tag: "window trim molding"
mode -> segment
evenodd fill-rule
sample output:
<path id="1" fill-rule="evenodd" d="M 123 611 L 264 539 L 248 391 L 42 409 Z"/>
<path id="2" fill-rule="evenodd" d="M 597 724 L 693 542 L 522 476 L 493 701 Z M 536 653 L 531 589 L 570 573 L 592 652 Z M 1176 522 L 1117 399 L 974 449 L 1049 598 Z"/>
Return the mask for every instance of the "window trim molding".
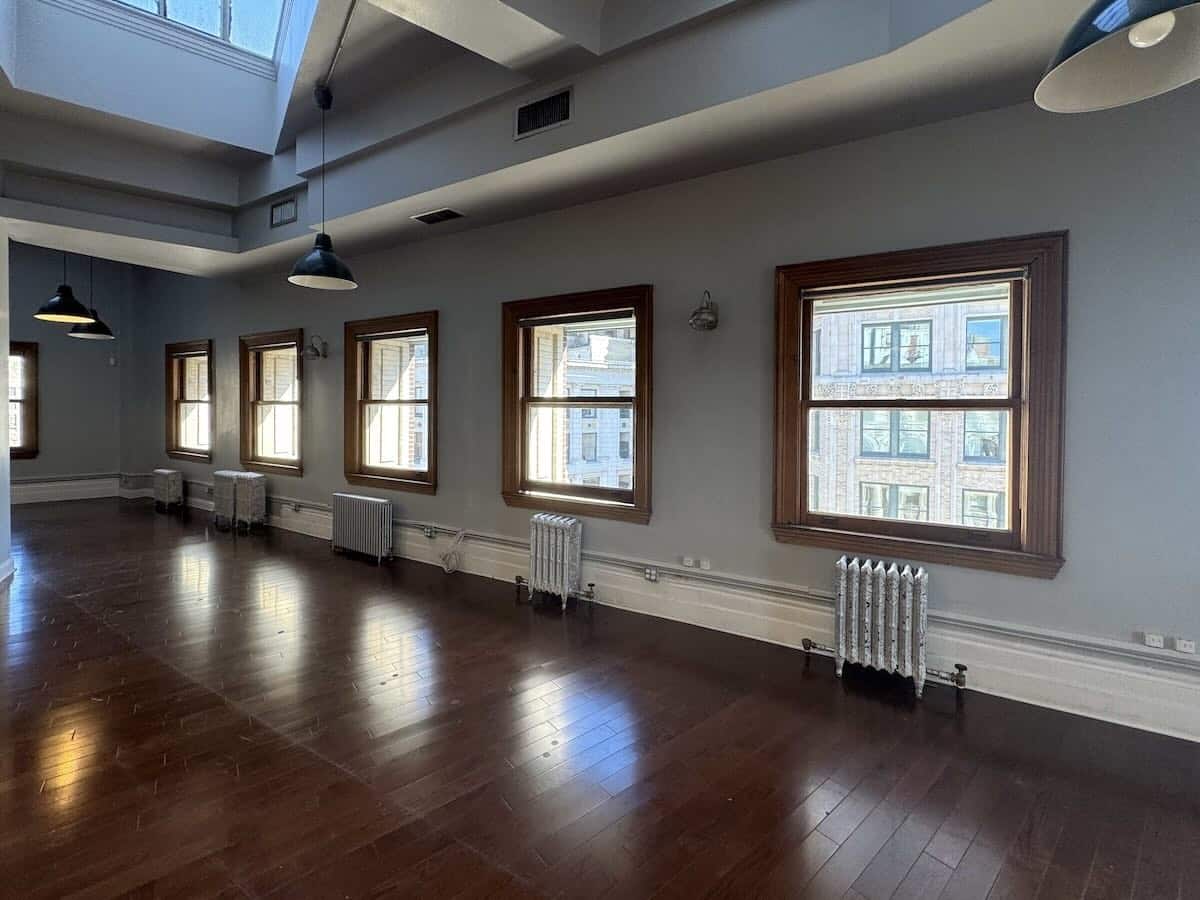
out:
<path id="1" fill-rule="evenodd" d="M 652 408 L 653 286 L 647 284 L 506 302 L 502 306 L 501 412 L 502 416 L 502 496 L 507 506 L 645 524 L 650 521 L 652 488 Z M 586 496 L 571 491 L 569 486 L 524 480 L 524 446 L 525 442 L 523 386 L 528 353 L 524 343 L 521 321 L 542 317 L 590 317 L 607 312 L 632 309 L 636 320 L 632 442 L 633 468 L 633 491 L 588 487 Z M 632 502 L 625 500 L 632 492 Z"/>
<path id="2" fill-rule="evenodd" d="M 212 463 L 215 435 L 216 409 L 213 348 L 213 340 L 208 339 L 193 341 L 170 343 L 165 346 L 165 394 L 166 412 L 165 433 L 166 455 L 171 458 L 208 463 Z M 178 442 L 178 425 L 176 401 L 177 377 L 172 363 L 180 358 L 206 353 L 207 363 L 209 406 L 209 450 L 203 451 L 182 448 Z"/>
<path id="3" fill-rule="evenodd" d="M 293 329 L 239 336 L 239 449 L 241 466 L 247 470 L 270 474 L 303 476 L 303 440 L 305 389 L 303 378 L 304 346 L 303 329 Z M 254 423 L 253 404 L 255 397 L 251 387 L 251 354 L 258 351 L 294 345 L 296 352 L 296 380 L 299 386 L 297 442 L 297 460 L 294 464 L 281 461 L 274 461 L 254 455 Z"/>
<path id="4" fill-rule="evenodd" d="M 776 271 L 775 493 L 772 529 L 777 541 L 1052 579 L 1063 566 L 1063 469 L 1068 235 L 1067 231 L 883 253 L 779 267 Z M 802 318 L 807 305 L 799 301 L 804 293 L 825 289 L 935 281 L 980 276 L 1010 277 L 1017 272 L 1025 285 L 1010 313 L 1009 342 L 1019 333 L 1023 342 L 1009 357 L 1010 376 L 1020 399 L 1021 416 L 1013 425 L 1013 498 L 1009 501 L 1016 547 L 980 546 L 970 528 L 928 525 L 922 535 L 900 527 L 889 533 L 805 523 L 801 515 L 807 481 L 807 423 L 801 413 L 803 381 L 812 377 L 807 371 Z M 945 408 L 945 401 L 901 401 L 915 407 Z"/>
<path id="5" fill-rule="evenodd" d="M 438 458 L 437 438 L 438 408 L 438 310 L 427 311 L 344 322 L 343 334 L 344 372 L 344 476 L 347 483 L 361 486 L 436 495 Z M 366 466 L 362 457 L 362 422 L 359 415 L 364 394 L 367 374 L 360 366 L 360 338 L 372 335 L 385 335 L 424 330 L 428 336 L 428 360 L 429 380 L 426 401 L 427 417 L 427 467 L 425 471 L 395 469 L 394 473 Z"/>
<path id="6" fill-rule="evenodd" d="M 20 355 L 25 360 L 24 364 L 28 371 L 32 370 L 32 379 L 26 376 L 25 383 L 26 389 L 22 398 L 22 434 L 32 434 L 33 440 L 15 448 L 10 447 L 10 459 L 32 459 L 37 457 L 39 453 L 39 373 L 38 360 L 39 346 L 37 342 L 19 341 L 10 341 L 9 356 Z M 32 382 L 32 391 L 27 389 Z"/>

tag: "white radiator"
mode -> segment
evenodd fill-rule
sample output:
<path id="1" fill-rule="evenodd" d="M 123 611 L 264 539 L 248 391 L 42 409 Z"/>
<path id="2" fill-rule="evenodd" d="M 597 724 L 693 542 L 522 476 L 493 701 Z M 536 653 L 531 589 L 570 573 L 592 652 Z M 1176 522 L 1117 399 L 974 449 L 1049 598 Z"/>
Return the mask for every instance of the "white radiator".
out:
<path id="1" fill-rule="evenodd" d="M 530 563 L 529 586 L 531 591 L 539 591 L 561 598 L 564 611 L 569 597 L 579 593 L 581 584 L 582 522 L 577 518 L 541 513 L 531 516 L 530 531 Z"/>
<path id="2" fill-rule="evenodd" d="M 393 548 L 392 507 L 390 500 L 340 493 L 333 493 L 333 513 L 332 546 L 334 550 L 343 549 L 361 553 L 376 557 L 378 562 L 391 557 Z"/>
<path id="3" fill-rule="evenodd" d="M 837 675 L 841 676 L 844 663 L 849 662 L 902 675 L 913 680 L 917 697 L 922 695 L 927 674 L 926 657 L 928 574 L 924 568 L 913 569 L 907 565 L 900 569 L 897 564 L 843 557 L 836 564 L 835 589 L 835 654 Z"/>

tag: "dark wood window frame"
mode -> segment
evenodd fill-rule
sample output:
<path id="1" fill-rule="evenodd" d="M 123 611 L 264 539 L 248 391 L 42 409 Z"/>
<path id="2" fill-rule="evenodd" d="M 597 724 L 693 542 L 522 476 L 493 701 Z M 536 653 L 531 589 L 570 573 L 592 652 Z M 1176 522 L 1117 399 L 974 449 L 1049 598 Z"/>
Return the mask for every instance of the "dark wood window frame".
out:
<path id="1" fill-rule="evenodd" d="M 383 489 L 435 494 L 437 489 L 438 339 L 438 311 L 427 311 L 414 313 L 346 322 L 344 328 L 344 473 L 347 483 Z M 363 438 L 364 408 L 369 396 L 369 339 L 417 334 L 424 332 L 428 338 L 428 389 L 425 399 L 399 402 L 424 404 L 426 409 L 427 470 L 381 468 L 368 466 L 364 458 Z"/>
<path id="2" fill-rule="evenodd" d="M 240 336 L 239 341 L 240 402 L 240 461 L 244 469 L 270 474 L 301 476 L 303 472 L 303 413 L 304 391 L 303 379 L 304 341 L 302 328 Z M 255 411 L 261 400 L 261 367 L 256 364 L 258 354 L 266 350 L 284 349 L 293 346 L 296 352 L 295 378 L 298 388 L 299 400 L 292 403 L 297 409 L 297 460 L 292 462 L 260 456 L 256 444 Z"/>
<path id="3" fill-rule="evenodd" d="M 167 344 L 165 349 L 166 453 L 168 457 L 201 462 L 211 462 L 215 428 L 215 392 L 213 350 L 212 339 Z M 179 409 L 183 359 L 201 354 L 206 354 L 207 368 L 209 416 L 209 447 L 207 451 L 182 447 L 179 440 Z"/>
<path id="4" fill-rule="evenodd" d="M 653 287 L 647 284 L 613 289 L 508 302 L 502 308 L 502 496 L 508 506 L 647 524 L 651 518 L 652 422 L 652 327 Z M 533 482 L 526 477 L 526 420 L 529 410 L 537 406 L 582 406 L 577 397 L 568 402 L 556 399 L 531 397 L 526 390 L 532 379 L 531 325 L 561 321 L 581 322 L 606 319 L 622 313 L 631 313 L 636 321 L 634 396 L 599 396 L 585 400 L 593 408 L 633 408 L 633 486 L 629 489 Z"/>
<path id="5" fill-rule="evenodd" d="M 22 413 L 21 430 L 23 441 L 19 447 L 10 447 L 10 459 L 31 459 L 37 457 L 39 450 L 39 431 L 38 354 L 38 342 L 10 341 L 9 356 L 19 356 L 24 360 L 23 395 L 20 400 Z"/>
<path id="6" fill-rule="evenodd" d="M 1064 564 L 1062 530 L 1067 234 L 1062 232 L 880 254 L 779 267 L 776 274 L 777 340 L 774 534 L 779 541 L 889 557 L 991 570 L 1052 579 Z M 963 407 L 963 401 L 906 398 L 900 401 L 810 400 L 811 372 L 807 362 L 813 297 L 823 293 L 961 282 L 981 278 L 1012 281 L 1014 289 L 1008 334 L 1012 400 L 971 400 L 966 406 L 1007 408 L 1013 433 L 1011 529 L 999 532 L 949 525 L 879 521 L 807 510 L 807 410 L 828 407 L 946 409 Z"/>

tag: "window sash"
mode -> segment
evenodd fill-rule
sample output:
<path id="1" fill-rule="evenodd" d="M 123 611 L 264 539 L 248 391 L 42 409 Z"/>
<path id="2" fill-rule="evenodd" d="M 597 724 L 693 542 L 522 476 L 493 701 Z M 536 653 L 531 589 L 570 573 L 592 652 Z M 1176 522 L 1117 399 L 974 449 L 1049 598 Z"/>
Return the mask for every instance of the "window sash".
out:
<path id="1" fill-rule="evenodd" d="M 427 424 L 429 420 L 429 400 L 379 400 L 363 399 L 359 401 L 361 430 L 361 457 L 362 469 L 365 473 L 391 477 L 423 477 L 428 473 L 429 461 L 429 434 Z M 369 455 L 368 451 L 370 420 L 369 412 L 372 407 L 390 407 L 398 409 L 409 407 L 423 409 L 425 427 L 411 429 L 411 433 L 421 433 L 421 451 L 419 457 L 423 464 L 411 466 L 401 465 L 372 464 L 368 462 Z M 397 427 L 397 441 L 401 439 L 402 426 Z"/>
<path id="2" fill-rule="evenodd" d="M 38 407 L 39 380 L 38 363 L 38 343 L 32 342 L 10 341 L 9 358 L 9 441 L 10 459 L 31 459 L 38 455 L 39 436 Z M 19 370 L 19 384 L 12 381 L 14 362 Z"/>
<path id="3" fill-rule="evenodd" d="M 189 457 L 211 458 L 213 435 L 213 414 L 214 392 L 211 341 L 203 340 L 166 345 L 167 365 L 167 454 Z"/>

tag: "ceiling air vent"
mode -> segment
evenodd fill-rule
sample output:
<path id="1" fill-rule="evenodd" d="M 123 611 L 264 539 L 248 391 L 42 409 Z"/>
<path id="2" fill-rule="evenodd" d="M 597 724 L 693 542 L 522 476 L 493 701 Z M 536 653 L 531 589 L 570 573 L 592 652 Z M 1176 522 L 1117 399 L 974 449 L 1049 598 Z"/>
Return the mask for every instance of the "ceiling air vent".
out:
<path id="1" fill-rule="evenodd" d="M 572 113 L 573 93 L 570 87 L 554 94 L 519 107 L 516 112 L 515 129 L 515 139 L 520 139 L 565 124 L 571 120 Z"/>
<path id="2" fill-rule="evenodd" d="M 462 218 L 463 214 L 448 208 L 443 208 L 412 216 L 413 220 L 421 222 L 428 225 L 432 225 L 455 219 Z"/>

